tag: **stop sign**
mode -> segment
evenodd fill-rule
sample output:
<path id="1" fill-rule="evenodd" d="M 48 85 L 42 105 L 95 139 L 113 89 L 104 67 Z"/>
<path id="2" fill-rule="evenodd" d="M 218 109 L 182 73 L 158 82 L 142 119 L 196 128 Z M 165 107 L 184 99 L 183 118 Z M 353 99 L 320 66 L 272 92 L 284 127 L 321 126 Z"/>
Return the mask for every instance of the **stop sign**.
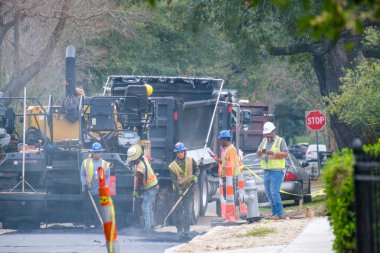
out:
<path id="1" fill-rule="evenodd" d="M 318 110 L 313 110 L 315 111 L 310 111 L 306 112 L 306 125 L 310 130 L 315 131 L 321 130 L 326 124 L 326 117 L 324 113 L 322 111 Z"/>

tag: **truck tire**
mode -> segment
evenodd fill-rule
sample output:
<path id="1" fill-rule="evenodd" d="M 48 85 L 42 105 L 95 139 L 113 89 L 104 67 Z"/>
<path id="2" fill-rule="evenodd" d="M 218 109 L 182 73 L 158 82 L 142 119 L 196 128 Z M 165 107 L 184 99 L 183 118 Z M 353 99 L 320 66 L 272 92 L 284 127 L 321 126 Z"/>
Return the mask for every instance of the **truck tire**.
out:
<path id="1" fill-rule="evenodd" d="M 208 202 L 208 186 L 207 173 L 203 170 L 202 170 L 198 178 L 198 184 L 200 192 L 200 216 L 204 216 L 207 210 Z"/>
<path id="2" fill-rule="evenodd" d="M 193 219 L 192 223 L 193 225 L 197 224 L 199 218 L 201 213 L 201 192 L 200 188 L 198 184 L 196 184 L 194 188 L 193 186 L 194 194 L 193 212 Z"/>

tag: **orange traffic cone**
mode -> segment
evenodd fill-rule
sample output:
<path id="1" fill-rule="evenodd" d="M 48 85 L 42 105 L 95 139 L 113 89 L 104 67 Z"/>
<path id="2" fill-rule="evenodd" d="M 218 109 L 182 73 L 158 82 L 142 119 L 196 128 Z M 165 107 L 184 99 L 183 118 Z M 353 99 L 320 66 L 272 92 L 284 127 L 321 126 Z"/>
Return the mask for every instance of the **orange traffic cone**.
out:
<path id="1" fill-rule="evenodd" d="M 245 182 L 244 181 L 244 175 L 242 170 L 240 170 L 240 173 L 238 175 L 238 182 L 239 200 L 239 211 L 241 216 L 245 216 L 246 218 L 247 212 L 247 208 L 245 203 L 241 200 L 244 193 Z"/>
<path id="2" fill-rule="evenodd" d="M 104 169 L 100 166 L 98 169 L 99 181 L 99 196 L 101 207 L 101 211 L 103 222 L 103 228 L 106 239 L 107 249 L 108 253 L 120 253 L 120 248 L 119 243 L 117 239 L 117 234 L 116 227 L 115 214 L 113 202 L 110 196 L 110 192 L 109 188 L 106 184 L 106 173 Z"/>
<path id="3" fill-rule="evenodd" d="M 226 192 L 226 206 L 225 221 L 228 222 L 236 222 L 235 204 L 234 197 L 233 178 L 233 170 L 232 166 L 227 165 L 226 168 L 226 188 L 225 186 Z"/>

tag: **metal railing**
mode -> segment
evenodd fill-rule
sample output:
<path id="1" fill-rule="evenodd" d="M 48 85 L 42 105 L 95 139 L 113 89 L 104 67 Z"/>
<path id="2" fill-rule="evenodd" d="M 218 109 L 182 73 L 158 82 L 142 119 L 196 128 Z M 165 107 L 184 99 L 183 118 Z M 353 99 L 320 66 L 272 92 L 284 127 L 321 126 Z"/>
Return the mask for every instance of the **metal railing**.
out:
<path id="1" fill-rule="evenodd" d="M 356 223 L 356 236 L 357 240 L 356 245 L 356 252 L 361 253 L 380 253 L 380 155 L 372 155 L 364 152 L 360 140 L 355 140 L 353 145 L 355 157 L 354 171 L 355 191 L 355 201 Z"/>

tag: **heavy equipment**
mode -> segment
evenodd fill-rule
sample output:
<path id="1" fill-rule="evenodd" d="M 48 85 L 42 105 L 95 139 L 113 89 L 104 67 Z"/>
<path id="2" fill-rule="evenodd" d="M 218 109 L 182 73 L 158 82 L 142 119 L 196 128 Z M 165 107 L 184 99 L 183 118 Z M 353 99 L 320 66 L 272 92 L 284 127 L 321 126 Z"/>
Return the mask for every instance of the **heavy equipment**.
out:
<path id="1" fill-rule="evenodd" d="M 49 95 L 48 106 L 42 106 L 37 98 L 22 97 L 14 98 L 0 98 L 0 102 L 7 101 L 24 101 L 21 113 L 14 113 L 13 118 L 0 126 L 0 138 L 16 136 L 14 128 L 20 125 L 24 128 L 22 138 L 13 138 L 18 144 L 18 151 L 14 148 L 6 150 L 0 162 L 0 220 L 4 228 L 15 228 L 26 224 L 33 227 L 39 227 L 41 223 L 81 223 L 83 219 L 82 207 L 83 197 L 80 179 L 80 167 L 83 160 L 88 157 L 90 147 L 95 141 L 100 142 L 106 150 L 101 157 L 111 163 L 111 190 L 116 212 L 116 220 L 119 228 L 128 224 L 128 217 L 138 214 L 138 208 L 134 213 L 131 194 L 133 190 L 133 170 L 125 163 L 127 150 L 132 144 L 139 143 L 144 147 L 145 155 L 149 156 L 158 179 L 160 188 L 155 209 L 156 220 L 158 224 L 162 223 L 170 208 L 170 202 L 174 203 L 174 196 L 168 166 L 174 157 L 173 146 L 178 141 L 184 142 L 189 149 L 188 154 L 193 157 L 201 169 L 195 193 L 193 218 L 194 222 L 206 212 L 208 203 L 213 201 L 218 187 L 217 166 L 207 151 L 218 150 L 217 133 L 222 129 L 235 129 L 238 137 L 242 125 L 249 125 L 251 113 L 247 110 L 240 110 L 235 94 L 227 91 L 222 92 L 223 80 L 212 78 L 149 76 L 109 76 L 101 96 L 86 97 L 76 88 L 75 51 L 74 46 L 69 46 L 66 51 L 66 97 L 60 107 L 53 104 L 53 97 Z M 10 105 L 4 110 L 10 110 L 12 103 L 6 103 Z M 1 129 L 6 129 L 5 135 L 1 133 Z M 33 101 L 38 105 L 31 105 L 29 101 Z M 3 114 L 0 109 L 0 119 Z"/>

